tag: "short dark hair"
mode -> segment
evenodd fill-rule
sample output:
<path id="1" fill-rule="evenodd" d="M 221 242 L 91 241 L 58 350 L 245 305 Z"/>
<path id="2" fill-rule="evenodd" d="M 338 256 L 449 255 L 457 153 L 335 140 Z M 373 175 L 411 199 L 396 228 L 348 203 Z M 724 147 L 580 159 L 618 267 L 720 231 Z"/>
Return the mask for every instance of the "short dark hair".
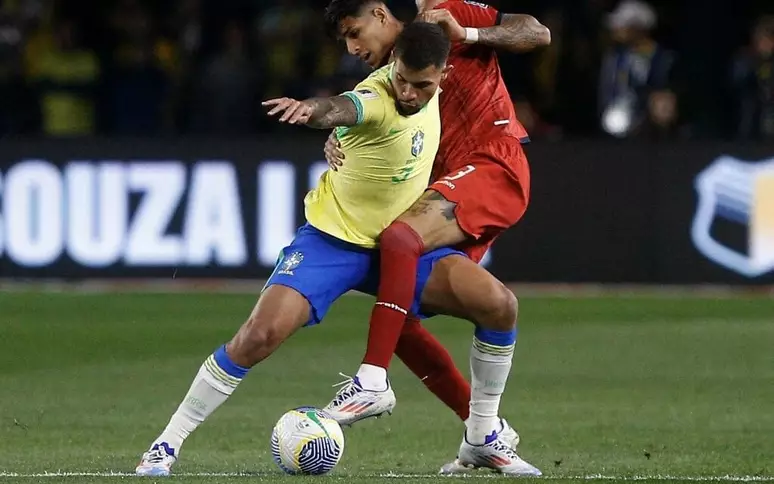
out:
<path id="1" fill-rule="evenodd" d="M 407 67 L 413 70 L 422 70 L 432 65 L 438 68 L 443 67 L 447 60 L 451 47 L 450 41 L 443 28 L 436 24 L 424 22 L 415 22 L 407 24 L 397 39 L 394 49 L 395 55 Z"/>
<path id="2" fill-rule="evenodd" d="M 366 6 L 373 4 L 377 5 L 383 3 L 379 0 L 331 0 L 326 9 L 324 15 L 324 20 L 326 31 L 334 38 L 339 36 L 340 25 L 341 21 L 348 17 L 358 17 Z"/>

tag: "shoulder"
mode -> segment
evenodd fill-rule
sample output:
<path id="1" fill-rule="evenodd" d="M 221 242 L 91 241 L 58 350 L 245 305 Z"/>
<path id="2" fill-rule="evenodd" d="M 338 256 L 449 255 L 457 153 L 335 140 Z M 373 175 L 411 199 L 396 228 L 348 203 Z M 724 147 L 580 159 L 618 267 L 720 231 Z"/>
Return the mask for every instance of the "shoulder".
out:
<path id="1" fill-rule="evenodd" d="M 472 27 L 479 28 L 490 27 L 501 24 L 502 19 L 502 14 L 496 9 L 486 3 L 470 0 L 447 0 L 434 8 L 446 10 L 464 27 Z"/>
<path id="2" fill-rule="evenodd" d="M 441 3 L 433 8 L 438 9 L 449 10 L 452 14 L 461 13 L 461 14 L 480 11 L 496 11 L 493 7 L 485 3 L 471 0 L 448 0 Z"/>
<path id="3" fill-rule="evenodd" d="M 394 63 L 389 64 L 375 70 L 364 79 L 360 84 L 373 84 L 381 86 L 385 86 L 389 83 L 390 75 Z"/>
<path id="4" fill-rule="evenodd" d="M 365 101 L 381 99 L 382 101 L 387 102 L 390 95 L 390 78 L 391 64 L 377 70 L 372 73 L 365 79 L 356 85 L 352 93 L 356 95 L 362 100 Z"/>

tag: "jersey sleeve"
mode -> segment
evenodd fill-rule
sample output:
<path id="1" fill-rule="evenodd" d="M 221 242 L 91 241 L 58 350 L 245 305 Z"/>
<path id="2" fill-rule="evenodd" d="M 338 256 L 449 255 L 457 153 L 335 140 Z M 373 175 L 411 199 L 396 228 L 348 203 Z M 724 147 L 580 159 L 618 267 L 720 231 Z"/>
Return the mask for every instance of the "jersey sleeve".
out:
<path id="1" fill-rule="evenodd" d="M 342 96 L 347 97 L 353 101 L 357 110 L 357 125 L 366 125 L 374 127 L 382 126 L 388 114 L 388 109 L 389 95 L 382 86 L 377 83 L 367 79 L 357 85 L 354 90 L 343 93 Z"/>
<path id="2" fill-rule="evenodd" d="M 464 0 L 452 1 L 446 2 L 438 8 L 447 9 L 462 27 L 479 28 L 485 28 L 495 26 L 500 24 L 502 20 L 502 13 L 490 6 L 480 2 Z"/>

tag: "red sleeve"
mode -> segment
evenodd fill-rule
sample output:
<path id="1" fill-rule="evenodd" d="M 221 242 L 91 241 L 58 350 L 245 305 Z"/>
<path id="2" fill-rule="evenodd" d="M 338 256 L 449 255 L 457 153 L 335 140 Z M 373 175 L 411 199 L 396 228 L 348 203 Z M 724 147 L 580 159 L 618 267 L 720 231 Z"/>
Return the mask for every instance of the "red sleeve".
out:
<path id="1" fill-rule="evenodd" d="M 485 4 L 479 2 L 466 0 L 453 0 L 442 3 L 435 8 L 447 9 L 462 27 L 483 28 L 495 26 L 500 24 L 502 19 L 502 14 L 494 8 Z"/>

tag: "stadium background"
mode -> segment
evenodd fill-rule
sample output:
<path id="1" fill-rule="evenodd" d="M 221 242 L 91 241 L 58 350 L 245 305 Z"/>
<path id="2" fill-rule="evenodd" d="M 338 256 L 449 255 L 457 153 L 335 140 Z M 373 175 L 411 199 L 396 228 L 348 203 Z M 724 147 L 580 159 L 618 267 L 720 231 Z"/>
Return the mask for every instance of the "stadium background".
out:
<path id="1" fill-rule="evenodd" d="M 368 71 L 325 36 L 320 23 L 323 1 L 279 0 L 86 1 L 4 0 L 0 9 L 0 456 L 0 482 L 109 482 L 133 469 L 140 454 L 175 409 L 199 363 L 244 320 L 279 251 L 303 220 L 302 197 L 325 167 L 321 148 L 326 134 L 274 125 L 262 115 L 260 100 L 277 95 L 329 95 L 349 88 Z M 774 45 L 771 1 L 653 0 L 657 21 L 651 37 L 663 50 L 660 79 L 638 87 L 632 117 L 643 121 L 623 137 L 604 130 L 605 107 L 621 93 L 603 79 L 616 78 L 625 47 L 614 51 L 606 17 L 623 3 L 610 0 L 491 1 L 503 10 L 532 13 L 552 30 L 552 47 L 527 55 L 501 54 L 501 66 L 520 116 L 531 133 L 532 203 L 524 220 L 495 245 L 486 266 L 514 288 L 521 301 L 520 340 L 503 412 L 523 434 L 522 454 L 556 479 L 733 479 L 772 480 L 774 298 L 774 168 L 765 162 L 774 158 L 774 61 L 765 44 Z M 241 386 L 239 392 L 188 443 L 179 467 L 187 482 L 229 482 L 244 471 L 257 481 L 279 479 L 268 455 L 268 435 L 275 420 L 290 406 L 326 404 L 338 370 L 355 369 L 363 348 L 370 298 L 347 297 L 337 304 L 325 325 L 297 335 Z M 347 451 L 337 473 L 353 483 L 432 478 L 431 474 L 456 451 L 461 426 L 398 362 L 391 371 L 400 406 L 391 420 L 366 423 L 347 431 Z M 465 368 L 471 328 L 448 318 L 435 318 L 427 323 Z M 412 2 L 388 2 L 404 20 L 413 17 Z M 641 9 L 625 18 L 635 24 L 648 14 Z"/>

